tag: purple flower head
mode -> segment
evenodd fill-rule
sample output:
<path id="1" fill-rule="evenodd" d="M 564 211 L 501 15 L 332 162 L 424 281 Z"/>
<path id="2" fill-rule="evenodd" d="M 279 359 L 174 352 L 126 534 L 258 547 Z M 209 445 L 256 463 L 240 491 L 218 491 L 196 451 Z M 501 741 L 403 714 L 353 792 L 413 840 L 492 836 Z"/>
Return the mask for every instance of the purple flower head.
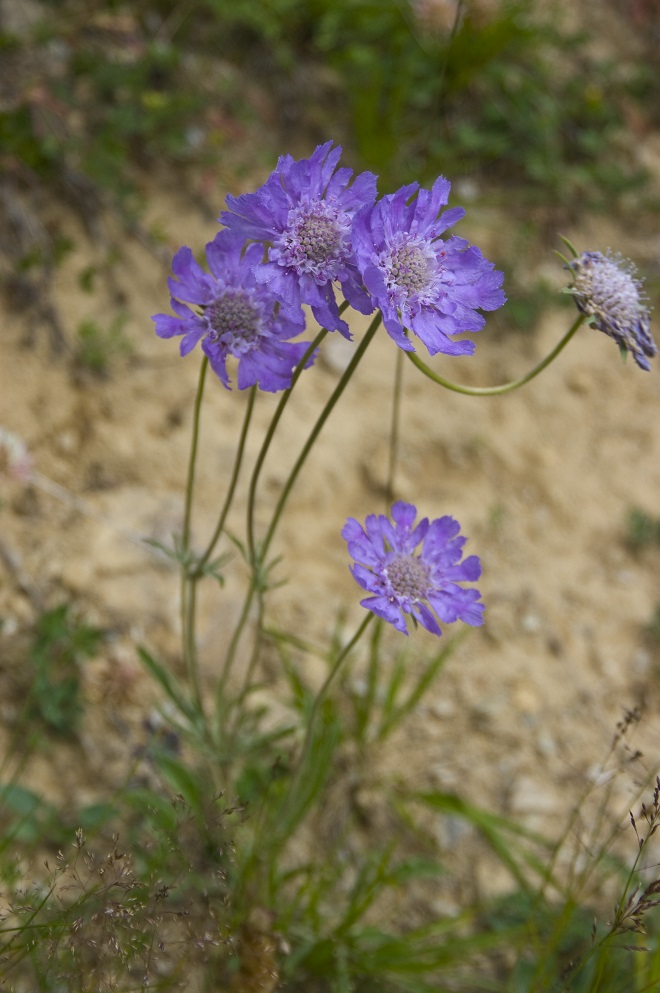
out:
<path id="1" fill-rule="evenodd" d="M 452 355 L 473 354 L 475 345 L 470 341 L 453 341 L 450 336 L 467 331 L 478 331 L 486 321 L 476 310 L 494 310 L 502 305 L 506 298 L 501 288 L 503 275 L 464 239 L 452 235 L 446 241 L 440 236 L 466 214 L 462 207 L 439 212 L 448 201 L 450 182 L 439 176 L 431 190 L 420 189 L 416 183 L 405 186 L 393 194 L 382 197 L 373 207 L 361 210 L 356 217 L 353 229 L 353 244 L 364 283 L 374 302 L 381 310 L 386 329 L 395 342 L 404 350 L 415 351 L 403 329 L 412 330 L 423 342 L 432 356 L 439 352 Z"/>
<path id="2" fill-rule="evenodd" d="M 295 161 L 288 155 L 280 157 L 277 168 L 256 192 L 226 197 L 229 210 L 223 212 L 219 221 L 246 239 L 269 243 L 267 261 L 255 271 L 256 281 L 267 286 L 293 314 L 292 320 L 300 320 L 300 304 L 309 304 L 318 323 L 329 330 L 337 330 L 350 339 L 348 325 L 340 318 L 332 284 L 339 281 L 346 298 L 353 307 L 366 315 L 374 309 L 357 269 L 351 242 L 352 219 L 359 209 L 373 204 L 376 197 L 376 176 L 366 172 L 358 175 L 349 186 L 353 170 L 337 167 L 341 153 L 341 147 L 332 148 L 332 141 L 317 147 L 309 159 Z"/>
<path id="3" fill-rule="evenodd" d="M 181 335 L 180 353 L 186 356 L 200 340 L 212 367 L 226 388 L 230 383 L 226 365 L 230 355 L 238 360 L 237 381 L 240 390 L 257 384 L 263 391 L 274 392 L 289 388 L 294 370 L 308 348 L 308 342 L 292 343 L 288 340 L 300 334 L 300 323 L 283 314 L 276 299 L 268 288 L 258 284 L 252 269 L 261 261 L 262 251 L 260 245 L 250 245 L 243 252 L 244 236 L 221 230 L 205 248 L 210 275 L 199 266 L 189 248 L 183 247 L 175 254 L 172 267 L 175 278 L 170 278 L 171 306 L 176 315 L 160 314 L 153 316 L 158 337 L 165 338 Z M 192 311 L 186 304 L 198 305 L 202 312 Z"/>
<path id="4" fill-rule="evenodd" d="M 470 556 L 461 562 L 463 547 L 467 539 L 459 535 L 460 525 L 452 517 L 446 516 L 430 522 L 426 517 L 413 527 L 418 510 L 412 505 L 399 500 L 392 507 L 392 522 L 383 515 L 367 515 L 364 529 L 356 519 L 349 518 L 341 533 L 355 562 L 350 568 L 355 580 L 372 595 L 362 600 L 361 605 L 395 626 L 401 633 L 408 634 L 404 615 L 409 614 L 430 632 L 439 636 L 442 632 L 435 617 L 445 624 L 460 620 L 472 626 L 482 625 L 484 605 L 479 602 L 480 592 L 473 588 L 463 588 L 458 583 L 477 580 L 482 572 L 478 556 Z M 421 544 L 421 551 L 416 554 L 416 549 Z"/>
<path id="5" fill-rule="evenodd" d="M 579 311 L 589 317 L 592 325 L 615 340 L 623 353 L 630 352 L 638 366 L 647 371 L 651 370 L 648 360 L 656 354 L 657 347 L 650 332 L 650 311 L 642 290 L 642 282 L 634 277 L 636 270 L 633 263 L 608 251 L 607 256 L 597 252 L 585 252 L 567 265 L 574 277 L 574 284 L 571 290 Z"/>

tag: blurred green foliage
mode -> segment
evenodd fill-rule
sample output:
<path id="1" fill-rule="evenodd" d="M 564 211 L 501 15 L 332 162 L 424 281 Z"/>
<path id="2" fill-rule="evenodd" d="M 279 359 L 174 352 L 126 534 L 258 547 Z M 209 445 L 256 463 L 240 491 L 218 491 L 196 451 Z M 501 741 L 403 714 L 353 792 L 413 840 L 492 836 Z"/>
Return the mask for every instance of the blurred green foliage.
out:
<path id="1" fill-rule="evenodd" d="M 98 322 L 90 319 L 85 320 L 80 323 L 77 330 L 77 361 L 82 368 L 86 369 L 96 376 L 103 377 L 107 375 L 114 360 L 122 356 L 129 357 L 132 353 L 131 342 L 124 333 L 125 315 L 120 313 L 114 317 L 107 328 L 102 327 Z"/>
<path id="2" fill-rule="evenodd" d="M 79 0 L 50 4 L 30 35 L 0 35 L 0 61 L 19 70 L 0 111 L 0 138 L 4 156 L 51 180 L 60 171 L 62 160 L 117 196 L 135 189 L 134 167 L 170 167 L 221 153 L 235 138 L 232 128 L 258 107 L 276 145 L 283 135 L 296 146 L 331 137 L 346 141 L 364 165 L 379 171 L 386 187 L 415 177 L 427 182 L 437 174 L 482 176 L 543 200 L 602 203 L 639 180 L 625 144 L 623 108 L 625 101 L 649 99 L 649 67 L 619 65 L 592 56 L 587 35 L 567 31 L 532 0 L 507 0 L 484 8 L 458 0 L 455 21 L 434 30 L 417 17 L 414 6 L 401 0 L 241 0 L 192 0 L 188 3 L 148 0 L 137 8 L 115 3 L 84 4 Z"/>
<path id="3" fill-rule="evenodd" d="M 660 544 L 660 518 L 651 515 L 639 507 L 633 507 L 628 510 L 626 521 L 626 541 L 631 550 L 638 551 L 650 546 L 656 546 Z"/>
<path id="4" fill-rule="evenodd" d="M 64 604 L 41 614 L 37 621 L 32 644 L 29 654 L 29 661 L 34 671 L 30 700 L 33 714 L 43 722 L 49 730 L 65 735 L 75 734 L 82 711 L 80 684 L 80 663 L 94 655 L 103 636 L 103 631 L 78 620 L 73 616 L 68 604 Z"/>
<path id="5" fill-rule="evenodd" d="M 180 32 L 184 43 L 206 39 L 220 55 L 269 88 L 279 119 L 304 132 L 310 122 L 322 137 L 342 136 L 366 164 L 380 173 L 385 187 L 416 178 L 427 182 L 441 172 L 451 175 L 477 174 L 543 200 L 601 203 L 639 180 L 622 141 L 624 101 L 643 90 L 643 66 L 626 69 L 589 54 L 589 36 L 562 29 L 555 12 L 549 14 L 531 0 L 508 0 L 488 6 L 458 1 L 455 20 L 435 29 L 417 18 L 414 5 L 398 0 L 271 0 L 245 0 L 239 6 L 226 0 L 196 0 Z M 324 115 L 318 116 L 319 86 L 325 86 Z M 160 4 L 163 17 L 171 6 Z"/>
<path id="6" fill-rule="evenodd" d="M 60 213 L 45 208 L 61 203 L 78 215 L 93 240 L 107 251 L 106 270 L 121 254 L 123 234 L 135 235 L 156 251 L 158 236 L 139 227 L 144 204 L 154 181 L 177 185 L 190 201 L 218 210 L 217 176 L 220 168 L 236 173 L 272 167 L 278 154 L 308 155 L 315 144 L 332 138 L 344 145 L 352 166 L 377 171 L 382 193 L 415 179 L 428 186 L 439 173 L 450 177 L 460 198 L 506 200 L 513 218 L 530 220 L 530 207 L 555 224 L 580 208 L 616 208 L 617 198 L 632 189 L 639 201 L 645 187 L 629 122 L 643 129 L 653 118 L 658 79 L 647 63 L 597 57 L 591 33 L 569 30 L 536 0 L 456 0 L 453 17 L 436 26 L 423 20 L 424 0 L 203 0 L 145 0 L 139 6 L 101 0 L 51 0 L 29 8 L 38 14 L 0 22 L 0 231 L 0 255 L 7 259 L 0 278 L 11 303 L 49 326 L 56 347 L 67 339 L 50 292 L 54 271 L 73 245 Z M 110 236 L 104 222 L 109 207 L 121 224 Z M 450 1 L 437 7 L 452 12 Z"/>

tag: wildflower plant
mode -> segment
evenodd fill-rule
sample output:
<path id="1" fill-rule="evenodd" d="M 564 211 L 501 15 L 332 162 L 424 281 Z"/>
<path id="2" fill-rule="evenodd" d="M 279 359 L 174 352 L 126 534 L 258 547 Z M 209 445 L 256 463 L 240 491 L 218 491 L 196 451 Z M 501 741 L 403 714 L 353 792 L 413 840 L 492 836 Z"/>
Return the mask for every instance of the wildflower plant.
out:
<path id="1" fill-rule="evenodd" d="M 464 967 L 465 920 L 392 936 L 362 925 L 379 892 L 425 870 L 404 857 L 390 840 L 353 866 L 337 843 L 327 859 L 302 860 L 295 842 L 322 807 L 351 711 L 358 747 L 363 753 L 411 714 L 448 659 L 458 638 L 444 639 L 418 676 L 407 674 L 403 654 L 385 677 L 379 663 L 386 639 L 440 637 L 451 626 L 462 633 L 488 622 L 488 607 L 476 586 L 482 563 L 460 528 L 461 507 L 420 506 L 396 497 L 397 403 L 404 354 L 417 372 L 443 388 L 476 397 L 508 393 L 528 383 L 556 359 L 584 323 L 609 334 L 645 370 L 656 350 L 641 282 L 617 257 L 589 251 L 564 261 L 572 275 L 577 317 L 554 349 L 523 377 L 501 385 L 478 387 L 459 384 L 430 368 L 420 356 L 420 343 L 430 355 L 473 355 L 476 343 L 460 336 L 483 330 L 487 314 L 505 305 L 502 273 L 474 246 L 452 231 L 466 212 L 449 204 L 450 182 L 441 175 L 427 190 L 414 183 L 378 197 L 375 175 L 341 166 L 341 149 L 328 141 L 300 161 L 285 154 L 260 189 L 228 198 L 219 229 L 206 246 L 206 269 L 187 245 L 175 252 L 169 284 L 171 312 L 152 316 L 159 338 L 180 338 L 180 354 L 188 357 L 199 343 L 202 355 L 193 415 L 182 529 L 171 548 L 161 548 L 180 570 L 182 679 L 143 647 L 139 655 L 167 699 L 166 720 L 204 768 L 191 770 L 178 754 L 154 754 L 163 779 L 203 822 L 209 796 L 229 798 L 222 812 L 237 840 L 215 851 L 212 829 L 203 842 L 222 868 L 222 910 L 236 925 L 237 937 L 227 942 L 239 962 L 226 988 L 256 989 L 250 963 L 259 960 L 264 971 L 258 987 L 274 989 L 297 969 L 296 988 L 311 976 L 335 989 L 370 988 L 386 976 L 385 989 L 437 990 L 437 970 Z M 340 626 L 323 656 L 328 671 L 319 691 L 313 694 L 289 655 L 311 651 L 302 634 L 277 632 L 269 622 L 268 593 L 279 581 L 272 545 L 291 495 L 318 437 L 382 326 L 398 348 L 386 507 L 336 525 L 337 543 L 347 542 L 346 566 L 364 592 L 360 621 L 350 636 Z M 372 317 L 326 403 L 322 406 L 264 521 L 256 510 L 268 501 L 261 485 L 263 467 L 300 378 L 322 352 L 327 335 L 336 332 L 350 340 L 348 308 Z M 225 389 L 248 390 L 244 418 L 214 527 L 199 550 L 193 542 L 196 468 L 200 452 L 200 426 L 209 367 Z M 199 670 L 198 585 L 210 576 L 223 585 L 229 555 L 242 558 L 246 580 L 241 606 L 212 682 Z M 432 810 L 466 818 L 480 831 L 522 887 L 526 873 L 501 840 L 512 826 L 455 796 L 435 793 L 416 797 Z M 275 647 L 292 700 L 293 722 L 275 728 L 251 702 L 262 680 L 266 650 Z M 228 527 L 229 514 L 236 505 L 259 391 L 279 395 L 246 476 L 244 532 Z M 360 698 L 341 680 L 359 651 L 367 661 L 366 690 Z M 13 470 L 25 460 L 11 437 L 4 437 L 5 461 Z M 399 987 L 397 972 L 404 965 L 416 977 L 425 971 L 430 980 Z M 305 306 L 321 326 L 314 336 L 305 336 Z M 537 856 L 523 860 L 537 872 L 543 861 Z M 396 826 L 409 832 L 411 819 L 401 816 Z M 541 886 L 550 883 L 550 872 L 541 869 Z"/>
<path id="2" fill-rule="evenodd" d="M 443 388 L 474 396 L 502 394 L 527 384 L 557 357 L 582 325 L 589 322 L 614 338 L 645 369 L 655 350 L 640 282 L 616 257 L 589 251 L 567 263 L 579 315 L 551 353 L 520 379 L 496 386 L 468 387 L 451 381 L 425 364 L 418 351 L 420 341 L 429 355 L 473 355 L 475 343 L 460 336 L 482 330 L 488 313 L 505 304 L 502 273 L 453 229 L 466 211 L 449 205 L 450 182 L 441 176 L 426 190 L 414 183 L 377 198 L 376 176 L 340 166 L 341 149 L 327 141 L 305 159 L 284 155 L 261 188 L 227 199 L 220 230 L 206 248 L 209 273 L 198 264 L 189 247 L 177 251 L 169 284 L 174 315 L 158 314 L 153 318 L 159 337 L 180 337 L 183 356 L 201 342 L 203 357 L 195 406 L 183 532 L 175 548 L 182 572 L 182 646 L 188 674 L 188 688 L 179 685 L 148 652 L 143 659 L 179 712 L 180 727 L 202 742 L 205 753 L 243 758 L 217 763 L 218 787 L 233 794 L 247 780 L 261 783 L 260 815 L 236 870 L 245 899 L 274 915 L 291 938 L 302 895 L 282 904 L 288 845 L 318 801 L 331 771 L 343 720 L 329 692 L 372 624 L 366 703 L 353 702 L 358 737 L 365 748 L 372 724 L 381 737 L 410 712 L 440 670 L 450 652 L 439 652 L 404 700 L 399 689 L 406 670 L 398 664 L 389 682 L 380 726 L 368 712 L 377 700 L 383 621 L 398 632 L 439 635 L 449 626 L 475 627 L 487 622 L 487 607 L 474 585 L 482 571 L 477 554 L 463 555 L 467 540 L 451 507 L 422 508 L 441 516 L 419 518 L 415 504 L 398 499 L 388 500 L 388 514 L 370 513 L 363 524 L 351 516 L 337 532 L 346 541 L 351 573 L 367 595 L 360 602 L 366 612 L 352 637 L 336 639 L 327 655 L 328 675 L 317 696 L 311 695 L 287 658 L 285 635 L 275 635 L 304 730 L 302 745 L 288 753 L 286 769 L 278 778 L 254 771 L 254 740 L 267 749 L 292 733 L 292 728 L 258 736 L 247 701 L 258 680 L 268 629 L 267 594 L 275 579 L 271 546 L 290 494 L 319 435 L 381 325 L 418 371 Z M 373 317 L 295 460 L 262 532 L 255 521 L 262 469 L 283 414 L 301 376 L 322 349 L 328 332 L 351 336 L 344 315 L 348 308 Z M 195 466 L 207 365 L 228 388 L 231 363 L 237 363 L 237 387 L 250 390 L 234 465 L 215 529 L 200 554 L 191 543 Z M 219 673 L 211 706 L 201 683 L 197 654 L 196 618 L 197 584 L 210 572 L 222 578 L 223 557 L 214 558 L 219 541 L 229 542 L 242 556 L 249 572 L 244 602 Z M 236 493 L 258 389 L 281 394 L 247 483 L 245 538 L 225 529 Z M 305 327 L 305 304 L 322 327 L 313 340 L 298 340 Z M 389 493 L 396 495 L 396 440 L 391 441 Z M 299 893 L 317 892 L 320 881 L 309 866 Z M 459 805 L 460 813 L 486 829 L 483 815 Z M 386 860 L 379 863 L 384 886 Z"/>

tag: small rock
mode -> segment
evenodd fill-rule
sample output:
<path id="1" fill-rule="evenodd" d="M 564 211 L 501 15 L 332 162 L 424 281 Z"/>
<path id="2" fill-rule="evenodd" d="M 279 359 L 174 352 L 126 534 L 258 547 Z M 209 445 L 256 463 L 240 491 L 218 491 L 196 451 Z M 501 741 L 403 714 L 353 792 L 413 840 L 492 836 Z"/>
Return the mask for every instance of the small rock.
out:
<path id="1" fill-rule="evenodd" d="M 538 693 L 532 685 L 528 683 L 521 683 L 513 690 L 512 695 L 513 702 L 518 710 L 524 714 L 535 715 L 539 713 L 541 702 Z"/>
<path id="2" fill-rule="evenodd" d="M 78 595 L 89 593 L 94 584 L 95 572 L 93 564 L 90 559 L 85 558 L 83 559 L 71 559 L 62 565 L 60 578 L 62 583 L 71 592 Z"/>
<path id="3" fill-rule="evenodd" d="M 541 732 L 538 737 L 536 743 L 536 750 L 543 758 L 554 758 L 558 752 L 558 748 L 556 740 L 547 732 Z"/>
<path id="4" fill-rule="evenodd" d="M 521 618 L 521 629 L 528 634 L 537 634 L 541 629 L 541 620 L 536 614 L 528 613 Z"/>
<path id="5" fill-rule="evenodd" d="M 59 434 L 56 440 L 56 446 L 61 453 L 67 455 L 75 453 L 79 447 L 78 440 L 74 431 L 70 430 L 65 430 Z"/>
<path id="6" fill-rule="evenodd" d="M 454 717 L 456 713 L 456 706 L 452 701 L 447 698 L 441 698 L 430 705 L 428 709 L 429 713 L 440 720 L 443 720 Z"/>
<path id="7" fill-rule="evenodd" d="M 534 814 L 547 814 L 560 811 L 562 807 L 557 796 L 544 784 L 540 783 L 528 776 L 520 776 L 513 786 L 511 794 L 511 808 L 514 813 L 519 815 Z"/>
<path id="8" fill-rule="evenodd" d="M 583 395 L 590 393 L 593 389 L 593 377 L 590 372 L 584 369 L 572 369 L 566 378 L 569 389 L 576 393 Z"/>

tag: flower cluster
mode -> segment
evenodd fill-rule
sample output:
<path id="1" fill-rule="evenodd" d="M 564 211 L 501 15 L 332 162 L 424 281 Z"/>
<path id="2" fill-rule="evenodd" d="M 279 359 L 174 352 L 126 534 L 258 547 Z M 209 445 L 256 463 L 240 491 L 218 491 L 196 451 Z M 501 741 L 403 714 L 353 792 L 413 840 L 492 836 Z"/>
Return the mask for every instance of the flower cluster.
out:
<path id="1" fill-rule="evenodd" d="M 348 325 L 341 317 L 334 288 L 339 287 L 346 301 L 358 312 L 368 314 L 379 308 L 388 334 L 404 350 L 415 351 L 408 334 L 415 334 L 433 354 L 472 354 L 473 342 L 452 340 L 456 334 L 478 331 L 484 324 L 483 312 L 503 305 L 502 274 L 464 239 L 445 234 L 465 213 L 462 207 L 441 211 L 447 203 L 451 184 L 441 176 L 428 191 L 413 183 L 377 201 L 376 177 L 367 171 L 354 177 L 350 169 L 338 166 L 342 149 L 327 142 L 299 162 L 283 155 L 265 183 L 254 192 L 229 197 L 220 221 L 225 227 L 207 247 L 208 274 L 197 264 L 189 248 L 180 249 L 173 262 L 174 279 L 170 279 L 171 305 L 175 315 L 155 314 L 156 333 L 161 337 L 181 336 L 181 355 L 187 354 L 198 341 L 223 384 L 228 387 L 227 358 L 238 359 L 238 388 L 256 385 L 271 392 L 289 387 L 294 369 L 309 346 L 291 341 L 306 325 L 302 305 L 308 305 L 319 325 L 350 338 Z"/>
<path id="2" fill-rule="evenodd" d="M 399 500 L 392 506 L 392 521 L 383 515 L 367 515 L 364 528 L 356 519 L 349 518 L 342 531 L 349 553 L 356 562 L 350 567 L 354 578 L 371 595 L 361 601 L 361 605 L 387 621 L 404 634 L 408 634 L 405 616 L 410 615 L 432 634 L 442 635 L 438 622 L 449 623 L 460 620 L 472 626 L 481 626 L 483 609 L 478 589 L 461 587 L 459 583 L 478 579 L 482 571 L 478 556 L 469 556 L 461 561 L 465 538 L 460 536 L 460 524 L 448 515 L 432 521 L 424 518 L 415 526 L 417 511 L 414 505 Z"/>
<path id="3" fill-rule="evenodd" d="M 657 348 L 650 331 L 650 311 L 642 291 L 642 282 L 634 276 L 636 271 L 633 264 L 608 251 L 606 255 L 596 252 L 585 252 L 567 264 L 575 279 L 571 291 L 580 312 L 588 316 L 592 325 L 615 340 L 623 353 L 630 352 L 638 366 L 647 371 L 651 370 L 648 359 L 657 354 Z"/>

